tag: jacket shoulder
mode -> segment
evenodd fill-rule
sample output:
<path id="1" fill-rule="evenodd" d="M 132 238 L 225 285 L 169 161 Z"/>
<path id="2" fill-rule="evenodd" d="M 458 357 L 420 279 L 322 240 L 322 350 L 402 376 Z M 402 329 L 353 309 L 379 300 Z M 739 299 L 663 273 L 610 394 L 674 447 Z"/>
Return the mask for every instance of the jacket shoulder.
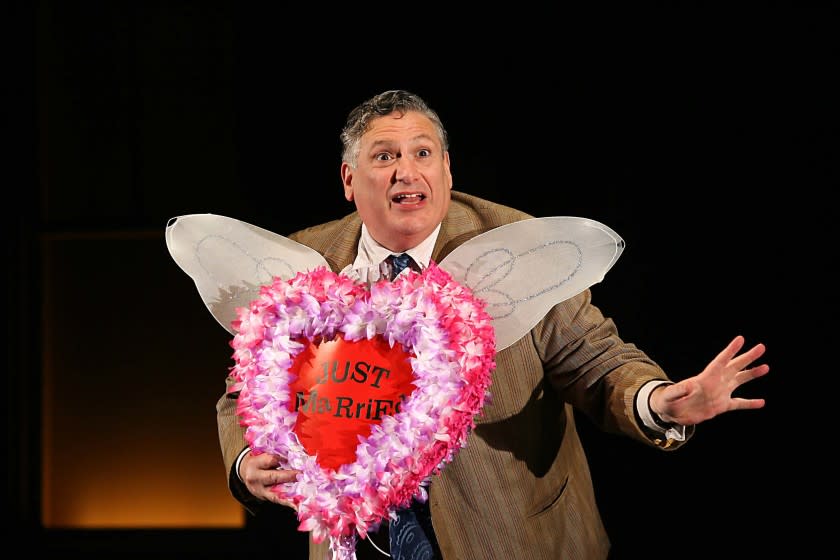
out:
<path id="1" fill-rule="evenodd" d="M 534 216 L 515 208 L 494 202 L 462 192 L 453 190 L 451 207 L 447 218 L 456 220 L 465 218 L 475 221 L 480 225 L 480 229 L 488 229 L 527 219 L 535 218 Z"/>
<path id="2" fill-rule="evenodd" d="M 289 235 L 290 239 L 308 246 L 323 254 L 329 251 L 339 237 L 343 236 L 350 229 L 361 229 L 361 222 L 358 213 L 354 212 L 342 218 L 311 226 L 295 232 Z"/>
<path id="3" fill-rule="evenodd" d="M 451 194 L 451 202 L 448 213 L 443 221 L 441 231 L 437 241 L 433 255 L 434 260 L 440 262 L 456 247 L 475 236 L 501 226 L 534 217 L 525 212 L 469 194 L 453 190 Z"/>

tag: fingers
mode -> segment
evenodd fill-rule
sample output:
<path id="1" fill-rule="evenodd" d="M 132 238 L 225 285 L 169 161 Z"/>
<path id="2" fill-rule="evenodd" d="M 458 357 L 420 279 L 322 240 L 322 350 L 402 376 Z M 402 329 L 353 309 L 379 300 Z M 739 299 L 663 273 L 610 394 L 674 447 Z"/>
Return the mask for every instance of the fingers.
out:
<path id="1" fill-rule="evenodd" d="M 277 456 L 266 453 L 257 454 L 249 453 L 243 460 L 243 464 L 252 464 L 256 469 L 263 470 L 274 469 L 279 466 L 280 460 Z"/>
<path id="2" fill-rule="evenodd" d="M 251 479 L 246 480 L 246 487 L 250 493 L 256 497 L 282 505 L 291 505 L 291 503 L 279 497 L 275 491 L 277 485 L 294 481 L 299 471 L 285 470 L 274 470 L 272 471 L 261 471 Z"/>
<path id="3" fill-rule="evenodd" d="M 278 499 L 277 503 L 281 505 L 289 507 L 293 509 L 297 509 L 296 508 L 293 502 L 286 500 L 282 499 Z"/>
<path id="4" fill-rule="evenodd" d="M 733 398 L 731 402 L 732 402 L 732 406 L 730 410 L 738 410 L 759 409 L 765 406 L 765 399 L 755 399 Z"/>
<path id="5" fill-rule="evenodd" d="M 743 346 L 745 342 L 743 335 L 738 335 L 717 355 L 714 361 L 722 364 L 720 365 L 725 365 L 731 360 Z"/>
<path id="6" fill-rule="evenodd" d="M 727 347 L 718 354 L 713 362 L 722 367 L 730 366 L 740 370 L 744 369 L 764 354 L 766 349 L 765 345 L 761 343 L 757 344 L 744 353 L 736 355 L 744 347 L 745 339 L 742 335 L 737 335 L 727 346 Z M 766 371 L 760 374 L 762 375 L 767 372 Z"/>
<path id="7" fill-rule="evenodd" d="M 272 487 L 278 484 L 286 483 L 295 481 L 299 471 L 295 470 L 283 470 L 275 468 L 261 469 L 249 472 L 249 476 L 253 481 L 253 483 L 258 484 L 264 487 Z"/>
<path id="8" fill-rule="evenodd" d="M 763 365 L 744 369 L 736 374 L 739 385 L 760 377 L 769 372 L 770 368 L 768 364 L 761 364 Z"/>
<path id="9" fill-rule="evenodd" d="M 690 380 L 683 380 L 681 382 L 663 386 L 661 390 L 663 399 L 667 402 L 671 403 L 680 399 L 688 395 L 691 390 L 691 384 Z"/>
<path id="10" fill-rule="evenodd" d="M 277 485 L 295 481 L 299 471 L 293 470 L 279 469 L 280 458 L 269 454 L 257 454 L 249 453 L 243 459 L 240 472 L 247 488 L 250 493 L 259 498 L 279 504 L 292 505 L 282 499 L 273 491 Z"/>
<path id="11" fill-rule="evenodd" d="M 293 470 L 273 470 L 269 471 L 265 471 L 263 481 L 264 486 L 272 486 L 283 483 L 294 482 L 299 471 Z"/>
<path id="12" fill-rule="evenodd" d="M 766 349 L 764 344 L 759 343 L 746 352 L 732 360 L 732 364 L 739 369 L 743 369 L 763 355 Z"/>

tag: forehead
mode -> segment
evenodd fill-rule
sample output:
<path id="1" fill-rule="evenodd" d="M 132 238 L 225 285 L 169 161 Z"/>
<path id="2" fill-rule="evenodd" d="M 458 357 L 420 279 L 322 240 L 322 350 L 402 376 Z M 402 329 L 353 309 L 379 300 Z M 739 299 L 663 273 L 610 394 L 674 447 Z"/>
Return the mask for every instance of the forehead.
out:
<path id="1" fill-rule="evenodd" d="M 430 119 L 418 112 L 412 111 L 404 113 L 395 112 L 377 118 L 371 121 L 368 129 L 362 137 L 362 142 L 366 144 L 417 139 L 427 139 L 439 144 L 436 128 Z"/>

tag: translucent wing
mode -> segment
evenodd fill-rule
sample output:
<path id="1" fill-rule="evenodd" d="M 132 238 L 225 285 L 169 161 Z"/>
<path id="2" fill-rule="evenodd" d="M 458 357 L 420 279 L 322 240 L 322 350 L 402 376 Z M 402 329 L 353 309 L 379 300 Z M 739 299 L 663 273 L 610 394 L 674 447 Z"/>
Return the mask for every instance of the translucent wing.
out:
<path id="1" fill-rule="evenodd" d="M 623 239 L 609 227 L 594 220 L 576 217 L 550 217 L 525 220 L 500 227 L 475 237 L 457 248 L 438 264 L 457 281 L 467 286 L 488 304 L 486 309 L 493 319 L 497 352 L 514 343 L 532 328 L 552 306 L 579 293 L 601 280 L 622 253 L 625 245 Z M 280 235 L 236 219 L 212 214 L 191 214 L 170 219 L 166 229 L 166 242 L 173 259 L 193 279 L 208 310 L 227 331 L 234 335 L 231 323 L 236 317 L 236 308 L 246 306 L 258 296 L 260 285 L 269 283 L 275 275 L 285 279 L 327 264 L 323 256 L 310 248 Z"/>
<path id="2" fill-rule="evenodd" d="M 235 334 L 230 323 L 237 318 L 235 308 L 248 306 L 258 295 L 260 285 L 269 283 L 275 275 L 287 280 L 299 272 L 309 271 L 319 266 L 328 266 L 323 256 L 306 246 L 274 233 L 232 218 L 210 214 L 191 214 L 170 219 L 166 228 L 166 244 L 173 259 L 194 281 L 202 299 L 213 316 L 229 333 Z"/>
<path id="3" fill-rule="evenodd" d="M 493 319 L 497 352 L 514 343 L 538 323 L 552 306 L 578 294 L 594 284 L 600 282 L 622 253 L 625 246 L 623 239 L 610 228 L 594 220 L 576 217 L 550 217 L 529 219 L 499 227 L 475 237 L 458 247 L 438 264 L 456 280 L 472 289 L 474 294 L 487 303 L 486 310 Z"/>

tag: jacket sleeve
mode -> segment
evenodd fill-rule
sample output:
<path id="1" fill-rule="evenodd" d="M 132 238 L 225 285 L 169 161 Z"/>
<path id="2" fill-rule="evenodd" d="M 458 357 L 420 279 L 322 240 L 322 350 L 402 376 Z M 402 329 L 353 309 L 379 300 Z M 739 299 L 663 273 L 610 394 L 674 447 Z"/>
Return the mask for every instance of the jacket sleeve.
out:
<path id="1" fill-rule="evenodd" d="M 245 428 L 241 426 L 236 412 L 237 408 L 237 401 L 234 395 L 228 394 L 227 390 L 219 399 L 216 406 L 218 434 L 225 468 L 228 478 L 228 485 L 233 497 L 243 505 L 249 513 L 256 514 L 258 510 L 268 504 L 253 496 L 239 479 L 235 469 L 236 460 L 239 455 L 248 445 L 245 436 Z M 226 382 L 229 386 L 233 382 L 229 377 Z"/>
<path id="2" fill-rule="evenodd" d="M 622 340 L 613 321 L 605 317 L 591 301 L 590 289 L 555 306 L 532 331 L 535 345 L 539 349 L 548 379 L 564 400 L 583 413 L 604 431 L 623 434 L 646 444 L 665 449 L 677 449 L 693 435 L 694 427 L 687 427 L 684 441 L 666 439 L 663 434 L 648 429 L 640 419 L 636 406 L 636 397 L 643 385 L 652 380 L 670 380 L 662 368 L 635 345 Z"/>

